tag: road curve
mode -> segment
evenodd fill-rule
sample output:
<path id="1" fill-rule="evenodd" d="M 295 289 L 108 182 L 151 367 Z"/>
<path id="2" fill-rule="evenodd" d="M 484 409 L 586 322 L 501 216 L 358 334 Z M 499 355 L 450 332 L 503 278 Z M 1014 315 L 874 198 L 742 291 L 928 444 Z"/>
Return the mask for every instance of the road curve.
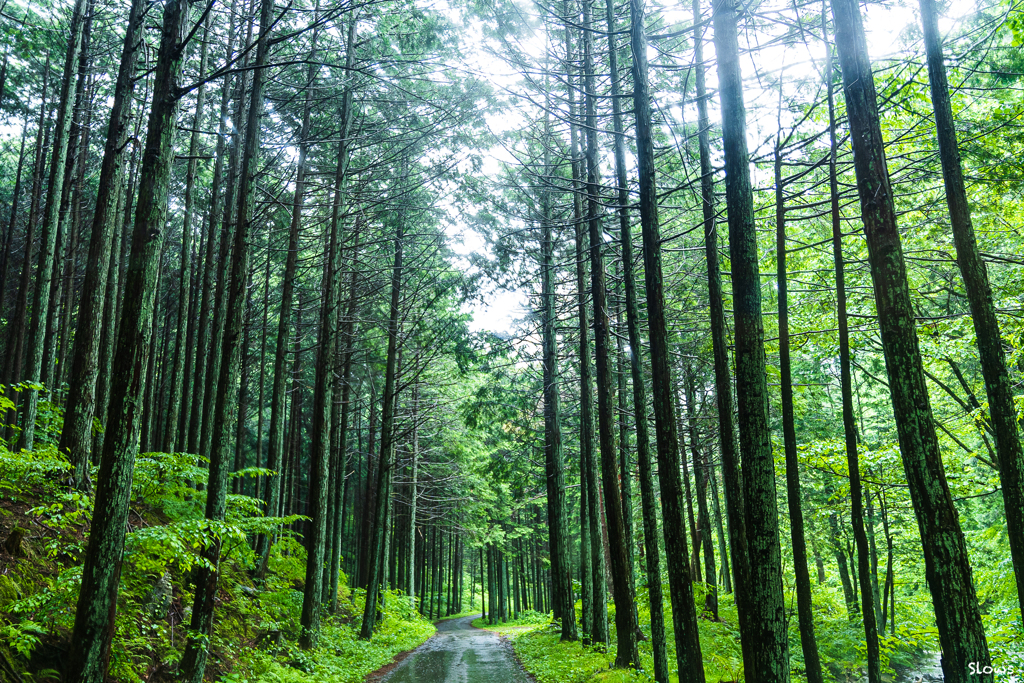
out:
<path id="1" fill-rule="evenodd" d="M 475 616 L 444 621 L 437 624 L 438 633 L 423 644 L 383 679 L 381 683 L 528 683 L 529 679 L 517 662 L 513 659 L 510 650 L 495 633 L 474 628 L 470 625 Z"/>

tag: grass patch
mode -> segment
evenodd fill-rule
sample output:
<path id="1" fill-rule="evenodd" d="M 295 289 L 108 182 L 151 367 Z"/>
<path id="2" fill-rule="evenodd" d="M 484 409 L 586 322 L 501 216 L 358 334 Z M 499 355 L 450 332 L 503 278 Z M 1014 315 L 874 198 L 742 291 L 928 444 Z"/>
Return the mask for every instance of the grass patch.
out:
<path id="1" fill-rule="evenodd" d="M 641 668 L 637 670 L 617 669 L 613 667 L 616 651 L 615 644 L 614 605 L 609 604 L 610 645 L 607 649 L 585 647 L 579 642 L 561 642 L 559 631 L 548 615 L 523 614 L 521 620 L 489 625 L 481 618 L 472 621 L 473 626 L 495 632 L 507 637 L 523 666 L 540 683 L 646 683 L 653 680 L 653 652 L 649 628 L 650 622 L 649 613 L 639 604 L 641 626 L 649 639 L 639 642 Z M 742 676 L 742 661 L 735 618 L 735 606 L 723 600 L 722 611 L 723 622 L 700 620 L 699 627 L 706 678 L 709 683 L 740 680 Z M 665 610 L 669 666 L 672 681 L 679 681 L 674 669 L 674 638 L 670 610 Z"/>

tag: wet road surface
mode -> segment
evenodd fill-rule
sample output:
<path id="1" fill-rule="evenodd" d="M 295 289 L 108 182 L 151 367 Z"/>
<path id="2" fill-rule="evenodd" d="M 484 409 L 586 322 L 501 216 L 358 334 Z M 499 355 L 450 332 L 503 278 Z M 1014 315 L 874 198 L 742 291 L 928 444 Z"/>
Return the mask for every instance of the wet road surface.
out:
<path id="1" fill-rule="evenodd" d="M 475 617 L 467 617 L 440 622 L 437 626 L 438 633 L 417 649 L 384 679 L 381 683 L 528 683 L 528 678 L 496 633 L 472 628 L 470 624 Z"/>

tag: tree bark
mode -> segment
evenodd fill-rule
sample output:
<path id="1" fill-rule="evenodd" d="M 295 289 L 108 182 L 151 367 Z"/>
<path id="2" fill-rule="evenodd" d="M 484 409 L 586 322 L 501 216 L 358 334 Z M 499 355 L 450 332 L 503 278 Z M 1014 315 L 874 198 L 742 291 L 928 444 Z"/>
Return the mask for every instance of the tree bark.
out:
<path id="1" fill-rule="evenodd" d="M 186 333 L 189 322 L 187 318 L 191 285 L 188 266 L 192 257 L 192 244 L 194 201 L 194 189 L 199 153 L 199 138 L 203 120 L 206 90 L 203 82 L 197 89 L 193 129 L 190 141 L 185 185 L 177 310 L 176 337 L 171 372 L 171 388 L 169 406 L 166 418 L 167 434 L 164 440 L 163 450 L 170 452 L 183 445 L 185 440 L 178 432 L 179 420 L 186 383 L 184 374 L 186 354 Z M 207 13 L 201 41 L 199 74 L 206 74 L 208 51 L 208 37 L 212 13 Z"/>
<path id="2" fill-rule="evenodd" d="M 656 683 L 668 683 L 670 678 L 667 657 L 658 526 L 657 496 L 654 485 L 647 407 L 647 396 L 643 365 L 643 345 L 640 334 L 641 325 L 634 269 L 634 254 L 630 221 L 620 218 L 620 232 L 627 325 L 635 423 L 637 456 L 643 527 L 646 580 L 651 618 L 651 640 L 653 656 L 654 676 Z M 644 44 L 642 11 L 639 4 L 631 3 L 633 50 Z M 629 195 L 624 196 L 625 186 L 624 151 L 622 172 L 619 173 L 619 150 L 616 144 L 616 165 L 620 189 L 619 200 L 624 209 Z"/>
<path id="3" fill-rule="evenodd" d="M 258 166 L 260 123 L 263 107 L 263 93 L 269 49 L 268 33 L 272 22 L 273 0 L 261 0 L 259 16 L 259 36 L 257 40 L 252 82 L 238 185 L 237 225 L 234 234 L 230 273 L 227 283 L 227 316 L 218 372 L 216 403 L 214 408 L 207 497 L 205 515 L 208 521 L 221 521 L 225 517 L 228 476 L 230 467 L 229 452 L 232 428 L 237 418 L 237 395 L 242 353 L 241 337 L 243 333 L 250 265 L 250 235 L 252 228 L 253 187 Z M 212 632 L 214 606 L 219 581 L 221 540 L 217 538 L 202 552 L 214 570 L 203 567 L 196 572 L 194 603 L 191 622 L 192 635 L 187 644 L 182 659 L 182 680 L 188 683 L 202 683 L 208 652 L 208 640 Z"/>
<path id="4" fill-rule="evenodd" d="M 144 0 L 133 0 L 129 10 L 126 33 L 116 83 L 101 168 L 84 281 L 79 309 L 68 396 L 59 450 L 67 454 L 73 466 L 72 487 L 80 489 L 89 488 L 88 474 L 89 456 L 93 444 L 92 435 L 101 338 L 104 321 L 104 307 L 117 214 L 119 196 L 122 190 L 123 159 L 128 137 L 128 129 L 143 14 L 146 4 Z"/>
<path id="5" fill-rule="evenodd" d="M 336 359 L 338 312 L 341 296 L 341 224 L 347 186 L 350 115 L 352 96 L 352 85 L 347 85 L 342 99 L 340 115 L 341 125 L 334 188 L 334 196 L 329 223 L 324 261 L 324 274 L 321 286 L 322 296 L 311 430 L 310 502 L 312 525 L 308 548 L 305 587 L 301 620 L 302 632 L 300 643 L 305 650 L 315 647 L 319 637 L 326 535 L 330 510 L 328 505 L 330 449 L 330 414 L 333 404 L 333 390 Z M 355 42 L 357 17 L 353 15 L 349 22 L 345 65 L 350 69 L 354 59 L 352 52 Z"/>
<path id="6" fill-rule="evenodd" d="M 746 136 L 746 125 L 739 57 L 735 0 L 714 0 L 713 15 L 721 103 L 730 249 L 732 266 L 736 359 L 736 380 L 745 505 L 745 526 L 749 572 L 746 604 L 749 609 L 747 636 L 750 642 L 748 676 L 754 675 L 754 682 L 771 681 L 786 683 L 789 679 L 788 640 L 782 582 L 782 571 L 773 455 L 771 451 L 760 281 Z"/>
<path id="7" fill-rule="evenodd" d="M 785 198 L 785 188 L 782 176 L 782 150 L 777 142 L 774 159 L 777 243 L 776 247 L 781 398 L 787 496 L 791 535 L 800 637 L 808 683 L 823 683 L 823 677 L 815 634 L 810 576 L 807 563 L 807 555 L 795 423 L 791 364 L 788 295 Z"/>
<path id="8" fill-rule="evenodd" d="M 555 618 L 559 619 L 561 624 L 560 641 L 578 641 L 568 547 L 565 507 L 565 484 L 562 442 L 557 339 L 556 334 L 557 314 L 556 309 L 554 247 L 550 189 L 544 186 L 541 190 L 542 221 L 541 252 L 540 262 L 542 299 L 544 410 L 546 489 L 547 495 L 548 533 L 553 581 Z M 545 143 L 544 164 L 546 174 L 551 172 L 549 144 Z M 550 116 L 545 114 L 545 140 L 551 140 Z"/>
<path id="9" fill-rule="evenodd" d="M 585 559 L 581 556 L 581 572 L 587 573 L 582 581 L 584 588 L 584 612 L 583 619 L 584 643 L 608 643 L 606 585 L 597 470 L 593 453 L 594 445 L 594 431 L 588 317 L 586 303 L 586 257 L 584 244 L 585 236 L 581 193 L 583 189 L 579 152 L 579 127 L 576 121 L 575 89 L 571 84 L 568 90 L 570 117 L 571 155 L 576 268 L 577 304 L 579 329 L 580 420 L 581 508 L 581 534 L 586 535 L 586 540 L 581 542 L 581 554 L 586 553 Z M 572 64 L 571 31 L 566 25 L 566 45 L 568 61 Z M 587 593 L 590 597 L 588 608 Z"/>
<path id="10" fill-rule="evenodd" d="M 299 242 L 306 187 L 307 160 L 312 99 L 312 88 L 318 69 L 312 62 L 306 71 L 306 93 L 299 136 L 298 154 L 286 259 L 281 288 L 281 300 L 278 318 L 271 397 L 271 412 L 268 439 L 267 468 L 273 472 L 267 480 L 265 501 L 268 514 L 275 514 L 281 500 L 287 388 L 286 383 L 289 375 L 288 362 L 288 343 L 291 336 L 291 321 L 297 270 Z M 260 535 L 256 546 L 258 577 L 265 577 L 271 542 L 270 535 Z M 318 32 L 314 31 L 309 59 L 315 63 Z"/>
<path id="11" fill-rule="evenodd" d="M 43 72 L 43 80 L 36 137 L 34 148 L 33 179 L 28 219 L 25 235 L 25 244 L 14 314 L 8 327 L 6 345 L 5 381 L 9 386 L 22 381 L 22 361 L 24 354 L 24 340 L 26 331 L 28 303 L 32 288 L 32 266 L 34 259 L 35 233 L 38 223 L 39 205 L 41 200 L 43 167 L 45 156 L 45 150 L 49 144 L 49 129 L 47 125 L 47 100 L 49 80 L 50 62 L 48 55 Z"/>
<path id="12" fill-rule="evenodd" d="M 71 95 L 83 41 L 83 30 L 86 17 L 86 0 L 75 0 L 72 12 L 60 94 L 55 121 L 45 208 L 43 215 L 34 285 L 31 327 L 28 336 L 26 380 L 37 383 L 42 379 L 44 349 L 46 338 L 45 330 L 50 317 L 50 299 L 60 218 L 61 201 L 69 147 L 70 130 L 75 99 Z M 27 450 L 33 450 L 38 390 L 30 387 L 24 398 L 24 410 L 19 447 Z"/>
<path id="13" fill-rule="evenodd" d="M 394 460 L 394 421 L 396 386 L 396 365 L 398 349 L 403 266 L 403 249 L 405 210 L 404 206 L 398 211 L 394 249 L 394 264 L 392 272 L 390 310 L 388 328 L 388 341 L 382 409 L 379 465 L 377 476 L 377 491 L 374 514 L 373 538 L 368 546 L 371 554 L 366 592 L 366 599 L 360 637 L 367 640 L 371 638 L 377 619 L 378 600 L 382 584 L 381 578 L 384 568 L 384 547 L 390 513 L 390 484 Z"/>

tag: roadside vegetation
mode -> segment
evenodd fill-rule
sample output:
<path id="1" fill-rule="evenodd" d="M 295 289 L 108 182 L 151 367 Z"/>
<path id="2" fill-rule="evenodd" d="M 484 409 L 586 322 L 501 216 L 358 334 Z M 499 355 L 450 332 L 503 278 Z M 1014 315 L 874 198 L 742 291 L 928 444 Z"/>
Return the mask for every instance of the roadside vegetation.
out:
<path id="1" fill-rule="evenodd" d="M 325 623 L 317 648 L 304 651 L 299 645 L 306 552 L 295 531 L 306 520 L 298 515 L 275 519 L 262 517 L 257 501 L 247 495 L 231 494 L 226 521 L 214 531 L 224 540 L 217 618 L 210 644 L 209 679 L 271 683 L 355 683 L 391 661 L 397 653 L 417 647 L 434 633 L 434 626 L 397 593 L 386 594 L 384 616 L 372 642 L 357 638 L 366 591 L 349 589 L 347 577 L 342 573 L 336 607 Z M 92 497 L 69 492 L 61 485 L 70 465 L 51 448 L 14 454 L 0 447 L 0 539 L 7 539 L 0 551 L 0 661 L 4 680 L 32 682 L 58 681 L 73 626 L 84 543 L 89 530 Z M 110 664 L 110 679 L 126 682 L 174 680 L 174 669 L 184 650 L 183 623 L 187 625 L 192 597 L 188 576 L 203 560 L 199 552 L 209 541 L 203 519 L 206 473 L 195 456 L 143 453 L 138 460 L 132 490 L 131 510 Z M 254 557 L 248 538 L 259 532 L 282 528 L 272 548 L 264 581 L 253 580 Z M 254 477 L 258 470 L 239 474 Z"/>

